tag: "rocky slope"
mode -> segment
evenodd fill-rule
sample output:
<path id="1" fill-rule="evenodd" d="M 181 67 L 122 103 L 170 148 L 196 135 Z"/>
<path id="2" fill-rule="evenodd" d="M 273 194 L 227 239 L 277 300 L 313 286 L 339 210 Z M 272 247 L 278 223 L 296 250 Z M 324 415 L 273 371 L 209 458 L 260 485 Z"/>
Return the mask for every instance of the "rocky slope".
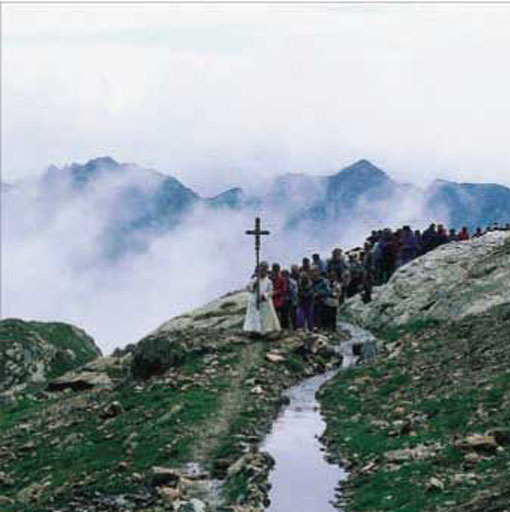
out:
<path id="1" fill-rule="evenodd" d="M 60 323 L 27 322 L 18 319 L 5 319 L 0 322 L 0 393 L 18 391 L 33 384 L 42 385 L 48 380 L 59 376 L 88 362 L 93 360 L 101 355 L 100 349 L 96 345 L 93 339 L 82 330 L 68 324 Z"/>
<path id="2" fill-rule="evenodd" d="M 357 297 L 347 302 L 343 313 L 356 322 L 368 328 L 377 330 L 386 327 L 400 325 L 420 319 L 431 319 L 447 321 L 458 320 L 470 315 L 480 314 L 496 306 L 510 303 L 510 232 L 496 231 L 471 241 L 447 244 L 417 259 L 397 271 L 386 286 L 374 289 L 373 302 L 367 305 Z"/>
<path id="3" fill-rule="evenodd" d="M 355 299 L 345 308 L 360 324 L 376 329 L 381 342 L 381 349 L 377 357 L 364 365 L 339 374 L 322 392 L 321 401 L 328 425 L 325 439 L 334 458 L 344 461 L 351 469 L 351 477 L 343 488 L 346 512 L 381 511 L 461 511 L 480 512 L 509 510 L 510 488 L 508 478 L 510 463 L 510 375 L 509 371 L 510 325 L 510 297 L 508 293 L 508 280 L 510 268 L 510 237 L 503 233 L 492 233 L 478 240 L 441 248 L 401 269 L 387 285 L 378 291 L 373 305 L 363 306 Z"/>
<path id="4" fill-rule="evenodd" d="M 253 339 L 239 329 L 247 294 L 240 292 L 225 297 L 193 312 L 171 320 L 133 346 L 117 353 L 117 357 L 99 358 L 50 382 L 47 390 L 36 395 L 18 395 L 14 403 L 0 410 L 0 507 L 3 512 L 133 511 L 140 512 L 200 512 L 205 510 L 236 511 L 260 510 L 267 499 L 267 475 L 272 463 L 270 456 L 257 453 L 256 447 L 269 428 L 282 403 L 282 391 L 305 377 L 331 369 L 340 363 L 342 357 L 333 349 L 340 339 L 339 335 L 327 337 L 303 333 L 284 333 L 271 339 Z"/>

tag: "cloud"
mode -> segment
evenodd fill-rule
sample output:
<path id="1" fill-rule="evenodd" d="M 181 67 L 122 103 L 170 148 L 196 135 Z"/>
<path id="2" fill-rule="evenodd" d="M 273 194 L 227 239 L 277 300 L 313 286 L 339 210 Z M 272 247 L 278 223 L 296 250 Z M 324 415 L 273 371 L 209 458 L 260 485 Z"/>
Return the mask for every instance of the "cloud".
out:
<path id="1" fill-rule="evenodd" d="M 256 5 L 55 5 L 3 5 L 2 104 L 2 180 L 35 179 L 49 163 L 61 165 L 106 154 L 174 175 L 205 196 L 239 185 L 251 190 L 262 190 L 274 176 L 287 172 L 304 172 L 315 175 L 329 174 L 360 158 L 368 158 L 398 180 L 424 184 L 436 177 L 460 181 L 494 181 L 510 185 L 510 147 L 506 141 L 510 128 L 510 73 L 506 66 L 510 40 L 510 7 L 503 5 Z M 55 210 L 52 197 L 41 197 L 34 185 L 28 195 L 2 196 L 2 286 L 3 314 L 51 320 L 64 319 L 90 330 L 107 350 L 137 339 L 174 314 L 244 284 L 252 266 L 253 249 L 243 230 L 253 222 L 252 214 L 196 211 L 178 230 L 158 238 L 141 235 L 145 249 L 114 264 L 101 262 L 101 241 L 109 221 L 123 209 L 111 199 L 115 181 L 98 183 L 94 193 L 71 201 L 65 188 Z M 264 211 L 263 219 L 273 233 L 264 243 L 265 258 L 290 263 L 313 251 L 328 252 L 333 245 L 355 246 L 379 220 L 397 224 L 414 219 L 418 225 L 429 220 L 420 203 L 411 196 L 382 205 L 384 219 L 371 219 L 369 204 L 363 207 L 356 222 L 333 226 L 322 235 L 304 229 L 285 235 L 281 225 L 288 212 Z"/>
<path id="2" fill-rule="evenodd" d="M 84 328 L 95 337 L 105 352 L 136 341 L 171 317 L 245 285 L 254 266 L 253 240 L 245 235 L 245 230 L 252 226 L 255 213 L 261 216 L 264 227 L 272 232 L 263 241 L 263 259 L 277 261 L 288 267 L 314 252 L 319 252 L 326 256 L 337 245 L 347 248 L 360 244 L 369 231 L 386 223 L 393 225 L 411 221 L 423 226 L 429 220 L 423 212 L 422 197 L 416 192 L 400 198 L 396 207 L 394 198 L 370 202 L 361 202 L 348 221 L 327 221 L 320 226 L 304 223 L 291 230 L 286 229 L 286 221 L 298 211 L 305 211 L 316 196 L 309 198 L 300 185 L 296 187 L 289 203 L 279 200 L 277 188 L 273 203 L 237 211 L 226 209 L 211 210 L 200 204 L 173 230 L 160 234 L 148 229 L 124 234 L 127 245 L 138 247 L 116 258 L 105 257 L 105 248 L 110 245 L 113 227 L 119 222 L 137 218 L 136 202 L 125 202 L 126 190 L 141 198 L 153 189 L 162 176 L 133 167 L 110 173 L 96 170 L 96 179 L 77 194 L 66 178 L 71 170 L 52 171 L 52 182 L 27 182 L 24 187 L 2 195 L 2 316 L 51 321 L 65 321 Z M 310 189 L 310 178 L 304 184 Z"/>
<path id="3" fill-rule="evenodd" d="M 510 44 L 508 6 L 376 6 L 372 5 L 306 6 L 163 5 L 145 6 L 19 6 L 5 6 L 3 75 L 4 179 L 36 174 L 47 164 L 84 160 L 98 154 L 109 154 L 174 174 L 202 192 L 211 194 L 244 180 L 248 185 L 283 172 L 300 171 L 321 174 L 339 169 L 356 158 L 369 158 L 401 180 L 423 183 L 435 177 L 460 180 L 497 181 L 509 184 L 510 151 L 505 139 L 510 127 L 510 107 L 506 98 L 510 83 L 510 72 L 500 63 L 505 62 Z"/>

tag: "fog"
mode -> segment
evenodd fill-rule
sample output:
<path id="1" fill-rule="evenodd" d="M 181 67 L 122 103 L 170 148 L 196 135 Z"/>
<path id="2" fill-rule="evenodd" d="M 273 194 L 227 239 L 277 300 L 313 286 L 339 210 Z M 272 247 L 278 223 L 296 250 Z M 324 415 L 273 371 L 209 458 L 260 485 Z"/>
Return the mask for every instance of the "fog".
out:
<path id="1" fill-rule="evenodd" d="M 65 179 L 66 173 L 61 171 L 58 181 L 49 188 L 47 182 L 27 182 L 2 196 L 2 316 L 37 320 L 70 322 L 85 329 L 94 336 L 105 353 L 139 339 L 173 316 L 198 306 L 223 294 L 244 287 L 254 267 L 254 239 L 244 232 L 253 226 L 254 215 L 261 215 L 264 227 L 272 233 L 263 239 L 262 256 L 270 262 L 278 261 L 286 267 L 317 251 L 327 257 L 334 246 L 349 248 L 362 243 L 369 230 L 387 223 L 394 226 L 409 221 L 422 226 L 430 220 L 424 212 L 420 196 L 411 194 L 395 208 L 396 200 L 391 198 L 376 205 L 361 202 L 349 222 L 328 222 L 318 227 L 306 222 L 291 230 L 285 229 L 285 223 L 295 212 L 310 206 L 309 198 L 295 193 L 291 205 L 273 204 L 233 211 L 226 208 L 214 209 L 199 205 L 173 230 L 162 233 L 144 230 L 126 234 L 126 239 L 138 242 L 118 258 L 107 258 L 104 252 L 112 227 L 119 218 L 134 218 L 135 211 L 118 200 L 122 191 L 135 186 L 149 192 L 155 185 L 138 173 L 126 171 L 117 176 L 102 174 L 83 191 L 77 194 Z"/>
<path id="2" fill-rule="evenodd" d="M 102 153 L 174 175 L 200 192 L 211 195 L 233 185 L 251 183 L 286 172 L 331 173 L 360 158 L 369 159 L 401 181 L 424 184 L 436 177 L 458 181 L 510 182 L 510 148 L 506 141 L 510 128 L 510 72 L 506 64 L 510 42 L 510 5 L 436 5 L 427 5 L 145 5 L 14 5 L 2 5 L 3 179 L 9 181 L 39 173 L 48 165 L 84 161 Z"/>
<path id="3" fill-rule="evenodd" d="M 202 195 L 213 195 L 235 185 L 258 193 L 284 173 L 331 174 L 358 159 L 368 158 L 398 181 L 424 186 L 437 177 L 459 181 L 497 182 L 510 185 L 510 118 L 508 52 L 510 45 L 510 5 L 322 5 L 46 4 L 2 5 L 2 181 L 23 184 L 23 192 L 2 193 L 2 317 L 69 321 L 91 332 L 106 352 L 140 338 L 172 316 L 245 284 L 253 267 L 253 242 L 244 233 L 258 213 L 273 234 L 264 240 L 263 257 L 287 265 L 315 251 L 328 253 L 334 245 L 359 245 L 369 229 L 411 221 L 420 226 L 441 218 L 441 212 L 425 212 L 420 195 L 409 194 L 377 205 L 361 204 L 349 223 L 325 225 L 320 231 L 305 223 L 292 232 L 284 230 L 284 221 L 313 202 L 315 191 L 306 184 L 295 191 L 293 204 L 237 213 L 198 209 L 173 231 L 158 236 L 140 231 L 132 242 L 138 248 L 113 261 L 103 258 L 105 232 L 117 220 L 132 213 L 117 201 L 115 179 L 101 180 L 88 193 L 76 198 L 65 183 L 42 195 L 36 181 L 48 166 L 82 162 L 106 154 L 175 176 Z M 138 186 L 136 171 L 123 178 Z"/>

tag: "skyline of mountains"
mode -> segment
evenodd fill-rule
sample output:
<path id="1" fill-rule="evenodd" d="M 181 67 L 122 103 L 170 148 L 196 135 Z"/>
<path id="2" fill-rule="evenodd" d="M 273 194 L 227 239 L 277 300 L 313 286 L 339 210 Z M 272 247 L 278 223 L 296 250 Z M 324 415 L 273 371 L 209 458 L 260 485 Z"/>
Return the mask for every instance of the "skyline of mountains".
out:
<path id="1" fill-rule="evenodd" d="M 368 228 L 396 227 L 404 223 L 444 222 L 456 228 L 466 224 L 470 229 L 494 222 L 510 222 L 510 188 L 495 184 L 456 183 L 444 180 L 436 180 L 428 187 L 423 189 L 393 180 L 386 172 L 364 158 L 330 175 L 286 174 L 274 178 L 267 189 L 257 194 L 248 194 L 239 186 L 210 197 L 203 197 L 174 177 L 133 164 L 120 163 L 108 156 L 93 159 L 83 164 L 74 164 L 60 168 L 50 165 L 37 184 L 39 204 L 43 204 L 49 218 L 62 206 L 77 203 L 90 202 L 100 209 L 104 219 L 101 235 L 103 257 L 114 259 L 131 250 L 144 251 L 148 238 L 170 232 L 185 221 L 197 208 L 240 212 L 277 218 L 282 230 L 298 231 L 314 241 L 338 238 L 339 229 L 347 231 L 355 225 Z M 5 194 L 23 187 L 2 184 L 2 190 Z"/>
<path id="2" fill-rule="evenodd" d="M 253 225 L 253 217 L 258 214 L 271 235 L 263 240 L 262 258 L 286 267 L 315 252 L 328 256 L 333 247 L 352 248 L 361 244 L 371 229 L 411 224 L 417 228 L 425 228 L 431 221 L 473 225 L 510 221 L 510 189 L 503 186 L 463 184 L 439 181 L 424 189 L 396 181 L 380 168 L 363 159 L 331 175 L 286 174 L 278 177 L 256 194 L 236 187 L 211 197 L 204 197 L 176 178 L 132 164 L 122 164 L 105 157 L 62 168 L 50 167 L 40 181 L 2 188 L 2 302 L 4 315 L 44 321 L 59 318 L 67 322 L 85 326 L 96 337 L 118 345 L 133 341 L 157 323 L 230 291 L 244 286 L 253 268 L 253 240 L 245 236 L 245 230 Z"/>

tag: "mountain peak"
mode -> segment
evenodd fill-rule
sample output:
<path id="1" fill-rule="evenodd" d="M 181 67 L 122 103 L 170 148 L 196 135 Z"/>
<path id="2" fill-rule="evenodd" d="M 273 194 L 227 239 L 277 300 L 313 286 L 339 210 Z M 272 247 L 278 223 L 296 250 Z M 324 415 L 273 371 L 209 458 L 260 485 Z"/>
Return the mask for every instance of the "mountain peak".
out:
<path id="1" fill-rule="evenodd" d="M 110 156 L 104 156 L 89 160 L 85 165 L 79 167 L 89 170 L 96 170 L 102 168 L 106 168 L 111 169 L 121 167 L 119 163 Z"/>
<path id="2" fill-rule="evenodd" d="M 216 207 L 226 207 L 235 208 L 240 207 L 242 203 L 245 198 L 244 191 L 240 187 L 236 187 L 227 190 L 215 196 L 208 199 L 209 204 Z"/>
<path id="3" fill-rule="evenodd" d="M 338 174 L 362 174 L 366 177 L 373 176 L 383 177 L 388 178 L 387 174 L 382 170 L 373 164 L 369 161 L 365 159 L 362 159 L 350 165 L 341 170 Z"/>

